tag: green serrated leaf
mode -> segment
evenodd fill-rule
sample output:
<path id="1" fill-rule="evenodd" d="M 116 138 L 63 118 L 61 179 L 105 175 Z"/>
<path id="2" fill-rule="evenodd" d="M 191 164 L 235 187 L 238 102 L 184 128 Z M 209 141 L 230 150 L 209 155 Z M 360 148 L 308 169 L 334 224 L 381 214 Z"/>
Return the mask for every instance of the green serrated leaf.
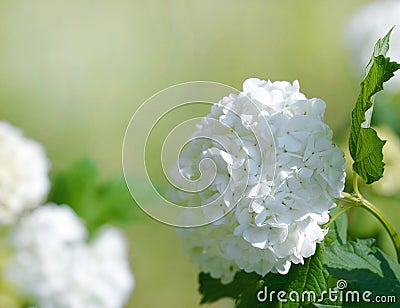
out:
<path id="1" fill-rule="evenodd" d="M 400 265 L 374 245 L 375 241 L 372 239 L 367 240 L 358 240 L 354 242 L 349 242 L 343 245 L 333 245 L 326 248 L 326 260 L 329 273 L 334 277 L 340 279 L 345 279 L 348 283 L 347 290 L 370 291 L 375 295 L 396 295 L 400 294 Z"/>
<path id="2" fill-rule="evenodd" d="M 375 273 L 379 273 L 380 270 L 379 263 L 377 263 L 374 257 L 371 253 L 373 248 L 371 248 L 375 242 L 372 238 L 367 240 L 360 240 L 349 242 L 344 245 L 335 245 L 327 247 L 326 251 L 328 260 L 328 265 L 331 267 L 347 269 L 352 269 L 356 268 L 363 269 L 369 269 Z"/>
<path id="3" fill-rule="evenodd" d="M 374 57 L 376 57 L 380 55 L 386 56 L 390 46 L 390 37 L 394 27 L 392 27 L 389 31 L 382 39 L 378 39 L 378 40 L 374 47 L 374 51 L 372 56 L 366 68 L 366 73 L 367 75 L 374 61 Z"/>
<path id="4" fill-rule="evenodd" d="M 382 149 L 385 142 L 378 137 L 376 131 L 370 127 L 374 101 L 374 95 L 383 89 L 383 84 L 394 76 L 394 72 L 400 68 L 400 64 L 391 61 L 386 55 L 389 48 L 389 41 L 391 29 L 386 36 L 376 43 L 374 53 L 367 67 L 367 73 L 361 84 L 360 94 L 357 100 L 355 107 L 352 112 L 352 120 L 349 143 L 350 153 L 354 161 L 353 166 L 353 170 L 358 174 L 369 184 L 379 180 L 383 175 L 384 167 Z"/>
<path id="5" fill-rule="evenodd" d="M 288 294 L 293 291 L 301 295 L 302 293 L 308 291 L 314 291 L 317 299 L 325 289 L 327 291 L 327 276 L 323 261 L 323 252 L 322 247 L 318 243 L 316 253 L 311 257 L 306 259 L 304 265 L 296 265 L 293 271 L 290 272 L 289 281 L 286 289 Z M 308 302 L 293 302 L 289 301 L 282 304 L 282 307 L 288 307 L 292 308 L 303 307 Z"/>

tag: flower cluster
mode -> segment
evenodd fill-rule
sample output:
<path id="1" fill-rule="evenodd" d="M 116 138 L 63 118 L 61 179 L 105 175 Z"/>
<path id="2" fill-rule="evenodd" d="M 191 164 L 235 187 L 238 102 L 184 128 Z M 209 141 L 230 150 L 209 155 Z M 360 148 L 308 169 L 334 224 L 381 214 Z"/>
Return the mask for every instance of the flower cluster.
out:
<path id="1" fill-rule="evenodd" d="M 201 271 L 209 273 L 213 278 L 220 278 L 223 283 L 229 283 L 239 269 L 264 275 L 270 272 L 287 273 L 292 264 L 303 263 L 305 258 L 315 254 L 316 244 L 322 241 L 327 231 L 320 226 L 329 220 L 329 210 L 335 206 L 334 202 L 344 188 L 344 153 L 332 143 L 332 131 L 323 121 L 325 103 L 319 99 L 307 99 L 299 90 L 299 84 L 282 81 L 271 82 L 253 78 L 245 81 L 241 93 L 223 98 L 200 123 L 193 137 L 208 136 L 208 138 L 195 138 L 185 147 L 179 160 L 179 172 L 186 178 L 192 180 L 207 174 L 205 166 L 199 173 L 199 164 L 206 159 L 212 159 L 217 168 L 214 180 L 206 189 L 200 189 L 196 194 L 175 190 L 169 194 L 176 203 L 185 206 L 201 206 L 216 200 L 221 200 L 214 210 L 226 212 L 235 205 L 234 209 L 222 218 L 206 226 L 178 230 L 184 245 L 192 260 L 199 264 Z M 210 215 L 208 208 L 203 215 Z"/>
<path id="2" fill-rule="evenodd" d="M 14 252 L 4 270 L 5 276 L 1 277 L 13 283 L 21 295 L 29 296 L 35 303 L 44 308 L 61 307 L 95 307 L 118 308 L 125 304 L 134 286 L 134 280 L 128 264 L 127 245 L 124 235 L 117 229 L 104 226 L 92 241 L 87 242 L 88 235 L 85 227 L 73 210 L 67 206 L 57 206 L 53 204 L 41 206 L 47 196 L 50 186 L 48 175 L 50 165 L 42 146 L 38 143 L 23 136 L 21 131 L 4 121 L 0 121 L 0 225 L 7 225 L 10 231 L 10 242 Z"/>
<path id="3" fill-rule="evenodd" d="M 11 234 L 11 242 L 16 252 L 12 262 L 9 266 L 7 272 L 9 279 L 17 285 L 23 293 L 34 297 L 40 307 L 48 308 L 59 307 L 95 307 L 116 308 L 124 305 L 134 285 L 134 279 L 130 272 L 127 257 L 127 244 L 123 235 L 117 229 L 109 227 L 102 229 L 96 237 L 90 242 L 86 243 L 87 235 L 86 230 L 83 224 L 70 207 L 50 204 L 38 208 L 30 215 L 22 218 Z"/>
<path id="4" fill-rule="evenodd" d="M 42 146 L 36 142 L 23 136 L 23 133 L 17 128 L 4 121 L 0 121 L 0 162 L 1 166 L 0 171 L 0 224 L 5 225 L 12 224 L 22 212 L 39 206 L 46 198 L 50 185 L 48 177 L 49 163 Z"/>

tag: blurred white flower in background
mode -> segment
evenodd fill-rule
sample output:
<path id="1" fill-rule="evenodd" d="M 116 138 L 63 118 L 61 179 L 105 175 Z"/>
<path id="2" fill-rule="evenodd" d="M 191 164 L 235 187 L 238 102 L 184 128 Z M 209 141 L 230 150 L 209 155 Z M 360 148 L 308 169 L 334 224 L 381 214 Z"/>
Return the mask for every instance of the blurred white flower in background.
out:
<path id="1" fill-rule="evenodd" d="M 43 148 L 39 143 L 25 137 L 21 130 L 4 121 L 0 121 L 0 220 L 0 224 L 12 224 L 23 211 L 37 207 L 46 199 L 50 184 L 48 177 L 48 173 L 50 165 Z"/>
<path id="2" fill-rule="evenodd" d="M 203 227 L 178 229 L 185 249 L 193 260 L 199 264 L 201 271 L 208 273 L 214 278 L 220 278 L 223 283 L 229 283 L 239 269 L 264 275 L 270 272 L 287 273 L 292 264 L 303 263 L 305 258 L 315 254 L 316 244 L 322 241 L 327 231 L 319 227 L 329 220 L 329 210 L 335 206 L 334 202 L 344 188 L 344 153 L 332 143 L 332 131 L 324 122 L 325 103 L 319 99 L 307 99 L 299 90 L 298 82 L 291 83 L 284 81 L 271 82 L 253 78 L 244 81 L 242 93 L 223 98 L 200 123 L 194 136 L 207 136 L 215 140 L 224 140 L 224 150 L 207 139 L 198 139 L 184 148 L 179 161 L 180 171 L 189 179 L 196 179 L 199 175 L 199 162 L 210 157 L 218 167 L 214 182 L 207 189 L 195 194 L 187 194 L 177 190 L 171 191 L 170 196 L 177 203 L 187 206 L 201 206 L 222 195 L 223 199 L 219 209 L 226 209 L 233 202 L 238 204 L 234 210 L 221 219 Z M 236 194 L 235 187 L 240 187 L 248 176 L 248 183 L 243 195 Z M 268 121 L 272 135 L 261 124 L 263 118 Z M 225 129 L 214 120 L 226 125 Z M 256 106 L 249 103 L 250 97 Z"/>
<path id="3" fill-rule="evenodd" d="M 6 270 L 6 275 L 24 295 L 31 296 L 40 307 L 45 308 L 63 307 L 68 308 L 94 307 L 115 308 L 122 307 L 126 302 L 134 286 L 134 279 L 129 267 L 127 247 L 127 242 L 124 236 L 117 228 L 105 227 L 99 231 L 95 238 L 87 243 L 87 233 L 83 224 L 73 210 L 67 206 L 59 206 L 50 204 L 41 207 L 21 219 L 19 223 L 12 229 L 10 239 L 15 252 L 12 260 Z"/>
<path id="4" fill-rule="evenodd" d="M 353 14 L 344 29 L 346 42 L 350 49 L 349 56 L 352 58 L 355 65 L 353 71 L 363 73 L 370 59 L 374 46 L 378 39 L 382 37 L 394 26 L 396 26 L 391 36 L 391 46 L 387 55 L 393 60 L 400 62 L 400 30 L 398 27 L 400 24 L 400 1 L 396 0 L 380 0 L 366 4 Z M 397 76 L 386 83 L 385 89 L 394 92 L 400 92 L 400 78 Z"/>

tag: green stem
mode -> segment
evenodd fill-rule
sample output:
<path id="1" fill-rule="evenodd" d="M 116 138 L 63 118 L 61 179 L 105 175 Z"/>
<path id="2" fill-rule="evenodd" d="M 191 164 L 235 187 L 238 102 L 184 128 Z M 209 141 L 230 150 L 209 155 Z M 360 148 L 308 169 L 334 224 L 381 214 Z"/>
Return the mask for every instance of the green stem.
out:
<path id="1" fill-rule="evenodd" d="M 358 188 L 358 175 L 354 174 L 353 177 L 353 184 L 354 194 L 351 194 L 343 192 L 344 200 L 350 201 L 355 206 L 359 206 L 365 209 L 375 216 L 381 223 L 385 229 L 388 233 L 395 248 L 397 257 L 398 263 L 400 263 L 400 238 L 396 231 L 392 225 L 380 211 L 376 206 L 364 198 L 361 194 Z M 346 206 L 346 211 L 350 206 Z M 344 213 L 340 210 L 337 214 L 341 212 Z M 335 215 L 331 218 L 336 218 Z"/>
<path id="2" fill-rule="evenodd" d="M 353 174 L 353 190 L 355 195 L 361 198 L 362 198 L 362 196 L 358 188 L 358 176 L 354 171 Z"/>
<path id="3" fill-rule="evenodd" d="M 360 198 L 358 198 L 355 194 L 345 193 L 347 192 L 342 192 L 342 194 L 344 198 L 341 200 L 344 200 L 350 202 L 352 204 L 356 204 L 356 206 L 360 206 L 361 205 L 361 201 Z"/>
<path id="4" fill-rule="evenodd" d="M 358 206 L 358 204 L 354 202 L 353 202 L 349 205 L 341 207 L 341 209 L 332 216 L 330 218 L 328 222 L 322 227 L 325 228 L 326 228 L 334 222 L 337 218 L 350 209 L 356 206 Z"/>
<path id="5" fill-rule="evenodd" d="M 376 206 L 367 200 L 363 199 L 362 198 L 363 206 L 363 207 L 371 213 L 381 222 L 388 233 L 389 234 L 395 248 L 397 256 L 398 263 L 400 263 L 400 240 L 399 236 L 393 226 L 379 210 Z"/>

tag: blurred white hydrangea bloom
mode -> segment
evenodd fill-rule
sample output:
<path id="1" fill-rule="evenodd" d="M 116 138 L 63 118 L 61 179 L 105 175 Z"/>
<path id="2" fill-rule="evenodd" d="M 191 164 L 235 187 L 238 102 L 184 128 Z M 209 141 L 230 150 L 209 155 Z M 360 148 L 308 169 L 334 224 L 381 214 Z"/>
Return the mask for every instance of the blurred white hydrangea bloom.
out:
<path id="1" fill-rule="evenodd" d="M 244 81 L 242 93 L 223 98 L 200 123 L 194 136 L 206 136 L 224 143 L 224 150 L 208 139 L 197 139 L 185 147 L 179 160 L 179 171 L 188 179 L 196 179 L 199 175 L 199 162 L 210 157 L 218 167 L 214 182 L 206 189 L 194 194 L 188 194 L 178 190 L 171 191 L 170 196 L 176 203 L 186 206 L 197 206 L 204 205 L 222 195 L 223 199 L 218 209 L 225 210 L 234 203 L 237 207 L 221 219 L 203 227 L 178 229 L 185 249 L 193 260 L 199 264 L 200 270 L 228 284 L 239 269 L 264 275 L 270 272 L 287 273 L 292 264 L 303 263 L 305 258 L 315 254 L 316 244 L 322 241 L 327 231 L 319 226 L 329 221 L 329 210 L 335 206 L 334 202 L 344 188 L 345 164 L 343 152 L 332 143 L 332 131 L 324 122 L 325 103 L 319 99 L 307 99 L 299 90 L 299 84 L 282 81 L 271 82 L 253 78 Z M 240 187 L 246 185 L 244 192 L 239 197 L 234 187 Z M 263 117 L 269 124 L 269 129 L 261 125 Z M 220 127 L 216 122 L 223 123 L 227 128 Z M 249 97 L 253 103 L 249 105 Z"/>
<path id="2" fill-rule="evenodd" d="M 91 242 L 87 243 L 87 233 L 83 224 L 73 210 L 67 206 L 59 206 L 50 204 L 38 208 L 29 215 L 22 218 L 11 232 L 11 243 L 15 250 L 15 255 L 8 267 L 6 273 L 7 277 L 25 294 L 33 297 L 40 308 L 67 308 L 96 307 L 113 308 L 123 307 L 127 300 L 134 286 L 134 279 L 129 267 L 127 251 L 127 243 L 123 234 L 117 229 L 109 227 L 103 228 Z"/>
<path id="3" fill-rule="evenodd" d="M 20 129 L 14 127 L 7 122 L 0 121 L 0 224 L 12 224 L 22 212 L 40 205 L 46 199 L 50 184 L 48 177 L 48 173 L 50 165 L 43 148 L 39 143 L 25 137 Z"/>
<path id="4" fill-rule="evenodd" d="M 352 15 L 344 30 L 346 42 L 350 49 L 350 57 L 352 57 L 355 65 L 355 71 L 359 72 L 363 74 L 373 52 L 375 44 L 379 38 L 382 38 L 393 26 L 400 26 L 400 2 L 396 0 L 379 0 L 367 4 L 363 6 Z M 400 30 L 396 27 L 391 36 L 391 46 L 387 55 L 393 60 L 400 61 Z M 392 78 L 387 84 L 386 89 L 393 92 L 400 92 L 400 78 Z"/>

